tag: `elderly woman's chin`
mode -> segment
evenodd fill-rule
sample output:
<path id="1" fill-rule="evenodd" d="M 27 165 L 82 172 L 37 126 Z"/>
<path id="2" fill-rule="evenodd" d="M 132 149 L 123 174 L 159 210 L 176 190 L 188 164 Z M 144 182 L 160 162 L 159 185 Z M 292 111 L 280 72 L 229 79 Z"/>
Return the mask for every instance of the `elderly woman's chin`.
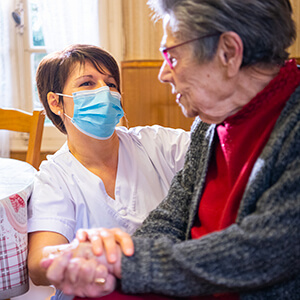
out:
<path id="1" fill-rule="evenodd" d="M 188 103 L 184 103 L 182 100 L 182 102 L 176 101 L 178 105 L 181 109 L 182 112 L 185 117 L 189 118 L 193 118 L 197 116 L 198 114 L 198 112 L 193 109 L 192 108 Z"/>
<path id="2" fill-rule="evenodd" d="M 178 104 L 181 109 L 182 112 L 185 117 L 189 118 L 193 118 L 197 116 L 199 114 L 194 111 L 190 109 L 185 107 L 183 104 L 180 103 Z"/>

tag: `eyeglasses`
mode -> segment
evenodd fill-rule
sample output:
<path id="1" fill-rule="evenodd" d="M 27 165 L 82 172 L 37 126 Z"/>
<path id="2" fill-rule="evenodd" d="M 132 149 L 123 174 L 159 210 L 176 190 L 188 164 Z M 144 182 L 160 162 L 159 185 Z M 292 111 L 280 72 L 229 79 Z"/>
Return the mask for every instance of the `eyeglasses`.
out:
<path id="1" fill-rule="evenodd" d="M 171 69 L 173 69 L 173 65 L 170 59 L 171 56 L 170 55 L 168 52 L 170 50 L 194 41 L 202 39 L 209 37 L 211 37 L 219 34 L 221 33 L 213 33 L 215 34 L 211 34 L 196 38 L 190 40 L 174 45 L 170 47 L 163 47 L 159 48 L 159 50 L 161 53 L 163 57 L 167 62 Z"/>

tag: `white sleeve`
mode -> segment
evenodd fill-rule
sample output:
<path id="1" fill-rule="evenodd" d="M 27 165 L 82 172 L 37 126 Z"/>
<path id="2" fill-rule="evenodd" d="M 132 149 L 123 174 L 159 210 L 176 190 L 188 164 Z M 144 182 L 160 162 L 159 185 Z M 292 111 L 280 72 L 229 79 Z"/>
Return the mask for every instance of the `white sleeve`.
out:
<path id="1" fill-rule="evenodd" d="M 131 129 L 135 132 L 136 136 L 146 149 L 152 149 L 148 152 L 155 152 L 159 151 L 163 157 L 165 161 L 174 172 L 174 174 L 182 168 L 184 164 L 185 157 L 190 141 L 190 132 L 185 131 L 181 129 L 176 129 L 164 127 L 157 125 L 152 126 L 136 127 Z"/>
<path id="2" fill-rule="evenodd" d="M 48 231 L 60 233 L 70 241 L 73 240 L 76 223 L 75 206 L 70 193 L 66 181 L 69 176 L 64 176 L 58 166 L 53 161 L 47 161 L 42 163 L 40 170 L 36 176 L 32 195 L 31 196 L 28 207 L 28 232 L 43 231 Z"/>

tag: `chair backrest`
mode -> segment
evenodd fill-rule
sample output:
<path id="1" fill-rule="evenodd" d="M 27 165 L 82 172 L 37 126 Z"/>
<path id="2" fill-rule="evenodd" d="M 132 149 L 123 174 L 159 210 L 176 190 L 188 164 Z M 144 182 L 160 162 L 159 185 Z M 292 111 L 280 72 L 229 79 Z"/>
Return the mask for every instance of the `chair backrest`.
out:
<path id="1" fill-rule="evenodd" d="M 43 111 L 37 110 L 32 112 L 32 114 L 21 110 L 15 109 L 4 109 L 0 108 L 0 129 L 11 130 L 9 131 L 25 132 L 29 133 L 28 149 L 26 156 L 26 162 L 30 163 L 34 168 L 38 169 L 40 162 L 40 150 L 41 146 L 45 115 Z"/>

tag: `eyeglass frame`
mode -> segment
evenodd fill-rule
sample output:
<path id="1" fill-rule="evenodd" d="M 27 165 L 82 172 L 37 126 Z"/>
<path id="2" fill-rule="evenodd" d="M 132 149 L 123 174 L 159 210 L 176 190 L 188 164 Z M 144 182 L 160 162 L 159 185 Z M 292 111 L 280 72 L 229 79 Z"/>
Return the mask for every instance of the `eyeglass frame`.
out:
<path id="1" fill-rule="evenodd" d="M 194 38 L 190 40 L 168 47 L 160 47 L 159 50 L 161 53 L 163 57 L 167 62 L 171 69 L 173 69 L 174 68 L 168 56 L 168 51 L 191 42 L 209 37 L 211 37 L 217 35 L 222 33 L 219 33 L 221 32 L 207 35 L 200 37 Z"/>

